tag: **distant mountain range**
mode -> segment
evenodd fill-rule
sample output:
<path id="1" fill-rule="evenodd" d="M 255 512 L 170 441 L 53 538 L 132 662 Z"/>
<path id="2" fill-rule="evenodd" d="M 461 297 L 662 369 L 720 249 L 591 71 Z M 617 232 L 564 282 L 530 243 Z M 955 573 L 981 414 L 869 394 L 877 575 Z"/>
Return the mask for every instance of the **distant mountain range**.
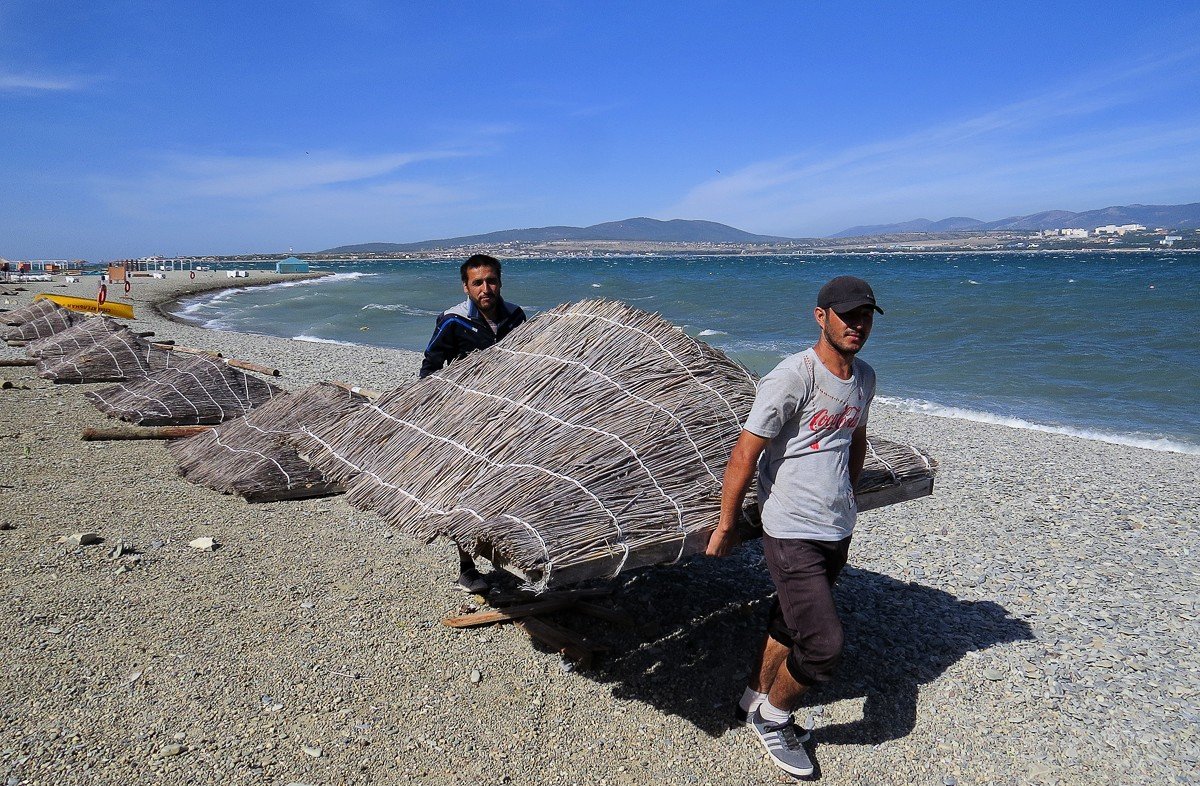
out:
<path id="1" fill-rule="evenodd" d="M 999 230 L 1024 230 L 1033 231 L 1047 229 L 1072 228 L 1093 229 L 1100 225 L 1138 223 L 1150 228 L 1161 227 L 1172 229 L 1200 228 L 1200 202 L 1182 205 L 1140 205 L 1116 206 L 1078 213 L 1060 210 L 1047 211 L 1024 216 L 1016 216 L 993 221 L 985 221 L 964 217 L 956 217 L 933 221 L 920 219 L 894 224 L 855 226 L 830 236 L 837 238 L 906 233 L 926 233 Z"/>
<path id="2" fill-rule="evenodd" d="M 662 220 L 640 217 L 583 227 L 559 226 L 504 230 L 482 234 L 407 243 L 380 242 L 341 246 L 320 252 L 324 254 L 381 254 L 430 251 L 474 245 L 498 245 L 506 243 L 540 243 L 556 241 L 592 242 L 615 241 L 677 243 L 778 244 L 810 239 L 752 234 L 717 222 L 697 220 Z M 1183 205 L 1141 205 L 1117 206 L 1079 213 L 1057 210 L 987 221 L 966 217 L 953 217 L 934 221 L 920 219 L 894 224 L 855 226 L 829 236 L 836 238 L 913 233 L 968 232 L 994 230 L 1034 231 L 1043 229 L 1074 228 L 1092 229 L 1102 225 L 1137 223 L 1152 228 L 1187 229 L 1200 228 L 1200 202 Z"/>
<path id="3" fill-rule="evenodd" d="M 789 238 L 753 234 L 716 222 L 678 219 L 665 221 L 641 217 L 583 227 L 561 226 L 505 230 L 483 234 L 408 243 L 369 243 L 336 247 L 319 253 L 333 254 L 415 252 L 482 244 L 491 245 L 516 242 L 586 241 L 621 241 L 710 243 L 772 243 L 789 242 Z"/>

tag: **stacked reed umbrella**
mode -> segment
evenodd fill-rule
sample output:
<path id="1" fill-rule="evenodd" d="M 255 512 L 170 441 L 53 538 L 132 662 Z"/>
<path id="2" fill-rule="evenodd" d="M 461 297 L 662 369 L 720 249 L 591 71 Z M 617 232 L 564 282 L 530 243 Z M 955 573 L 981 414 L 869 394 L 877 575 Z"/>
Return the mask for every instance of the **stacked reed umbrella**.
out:
<path id="1" fill-rule="evenodd" d="M 249 413 L 191 437 L 168 443 L 168 449 L 177 462 L 179 474 L 190 481 L 227 494 L 238 494 L 250 502 L 265 502 L 342 493 L 342 485 L 330 480 L 300 457 L 287 436 L 303 428 L 320 429 L 327 422 L 349 413 L 367 403 L 365 396 L 330 383 L 317 383 L 296 394 L 278 395 Z"/>
<path id="2" fill-rule="evenodd" d="M 411 535 L 428 540 L 444 536 L 525 578 L 536 590 L 563 586 L 648 565 L 670 563 L 703 550 L 719 514 L 722 472 L 755 396 L 755 378 L 741 366 L 658 317 L 618 302 L 598 300 L 557 307 L 520 327 L 501 344 L 470 356 L 406 389 L 396 390 L 322 428 L 303 429 L 297 440 L 303 454 L 328 476 L 345 484 L 350 504 L 375 512 Z"/>
<path id="3" fill-rule="evenodd" d="M 72 353 L 44 356 L 37 360 L 38 375 L 58 383 L 121 382 L 139 379 L 166 369 L 179 362 L 179 354 L 151 344 L 124 327 L 118 327 L 115 331 L 103 337 L 96 335 L 96 340 Z"/>
<path id="4" fill-rule="evenodd" d="M 49 299 L 43 299 L 14 310 L 0 314 L 0 324 L 11 326 L 18 326 L 56 311 L 66 311 Z"/>
<path id="5" fill-rule="evenodd" d="M 35 358 L 59 357 L 72 354 L 88 347 L 116 332 L 122 328 L 121 324 L 108 317 L 99 316 L 86 318 L 61 332 L 33 341 L 26 347 L 26 355 Z"/>
<path id="6" fill-rule="evenodd" d="M 167 367 L 142 377 L 85 394 L 102 412 L 137 425 L 190 425 L 217 424 L 240 416 L 283 392 L 277 387 L 232 368 L 219 358 L 197 353 L 180 359 L 179 353 L 171 353 L 172 357 Z"/>
<path id="7" fill-rule="evenodd" d="M 57 306 L 54 310 L 37 317 L 8 328 L 0 336 L 4 341 L 32 341 L 48 337 L 67 329 L 86 318 L 81 315 Z"/>

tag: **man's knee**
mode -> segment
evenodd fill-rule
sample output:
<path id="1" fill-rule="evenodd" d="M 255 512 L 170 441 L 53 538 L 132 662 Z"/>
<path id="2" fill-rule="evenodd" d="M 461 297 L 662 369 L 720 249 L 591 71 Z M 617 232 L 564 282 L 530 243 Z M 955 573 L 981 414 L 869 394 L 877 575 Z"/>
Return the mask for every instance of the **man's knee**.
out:
<path id="1" fill-rule="evenodd" d="M 806 638 L 802 645 L 799 641 L 793 648 L 787 659 L 787 667 L 792 677 L 802 685 L 812 685 L 830 681 L 842 657 L 844 645 L 843 632 L 840 625 L 819 635 Z"/>

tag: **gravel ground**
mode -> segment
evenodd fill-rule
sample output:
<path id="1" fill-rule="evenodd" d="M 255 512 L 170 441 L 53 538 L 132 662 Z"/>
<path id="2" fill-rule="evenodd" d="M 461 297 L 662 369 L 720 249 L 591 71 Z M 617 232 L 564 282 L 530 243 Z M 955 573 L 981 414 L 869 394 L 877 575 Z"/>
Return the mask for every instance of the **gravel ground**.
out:
<path id="1" fill-rule="evenodd" d="M 766 615 L 770 585 L 755 544 L 729 558 L 645 571 L 619 582 L 609 603 L 635 617 L 631 627 L 568 615 L 555 621 L 610 647 L 590 671 L 577 671 L 509 625 L 471 631 L 447 629 L 438 620 L 466 600 L 451 588 L 453 546 L 414 543 L 337 498 L 253 505 L 183 482 L 159 442 L 81 443 L 79 430 L 107 421 L 80 394 L 93 386 L 53 386 L 26 368 L 0 368 L 16 387 L 0 391 L 0 776 L 10 784 L 407 783 L 722 784 L 781 780 L 751 735 L 727 723 Z M 849 639 L 839 683 L 812 692 L 800 718 L 814 726 L 820 780 L 833 784 L 1151 784 L 1200 782 L 1198 614 L 1196 572 L 1200 458 L 879 408 L 873 411 L 873 432 L 930 448 L 943 466 L 934 497 L 863 514 L 838 596 Z M 383 390 L 415 379 L 418 355 L 210 331 L 168 322 L 145 305 L 186 287 L 226 285 L 199 280 L 137 281 L 138 329 L 282 369 L 289 389 L 332 377 Z M 81 531 L 96 532 L 104 542 L 76 548 L 57 539 Z M 212 553 L 187 547 L 200 535 L 222 544 Z M 30 285 L 5 307 L 20 305 L 45 285 Z M 0 347 L 0 357 L 21 357 L 21 350 Z"/>

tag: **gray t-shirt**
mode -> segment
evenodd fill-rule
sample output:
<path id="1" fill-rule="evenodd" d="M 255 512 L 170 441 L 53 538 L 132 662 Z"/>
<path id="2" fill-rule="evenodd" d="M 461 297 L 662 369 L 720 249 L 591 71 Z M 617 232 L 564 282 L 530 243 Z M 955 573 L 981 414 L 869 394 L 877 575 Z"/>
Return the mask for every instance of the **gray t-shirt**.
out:
<path id="1" fill-rule="evenodd" d="M 875 392 L 875 373 L 871 367 L 857 358 L 853 361 L 851 378 L 843 381 L 826 369 L 812 348 L 788 357 L 759 381 L 757 394 L 744 429 L 771 441 L 758 460 L 759 499 L 764 531 L 772 537 L 835 541 L 851 535 L 858 511 L 849 477 L 849 451 L 853 430 L 867 423 L 870 404 Z"/>

